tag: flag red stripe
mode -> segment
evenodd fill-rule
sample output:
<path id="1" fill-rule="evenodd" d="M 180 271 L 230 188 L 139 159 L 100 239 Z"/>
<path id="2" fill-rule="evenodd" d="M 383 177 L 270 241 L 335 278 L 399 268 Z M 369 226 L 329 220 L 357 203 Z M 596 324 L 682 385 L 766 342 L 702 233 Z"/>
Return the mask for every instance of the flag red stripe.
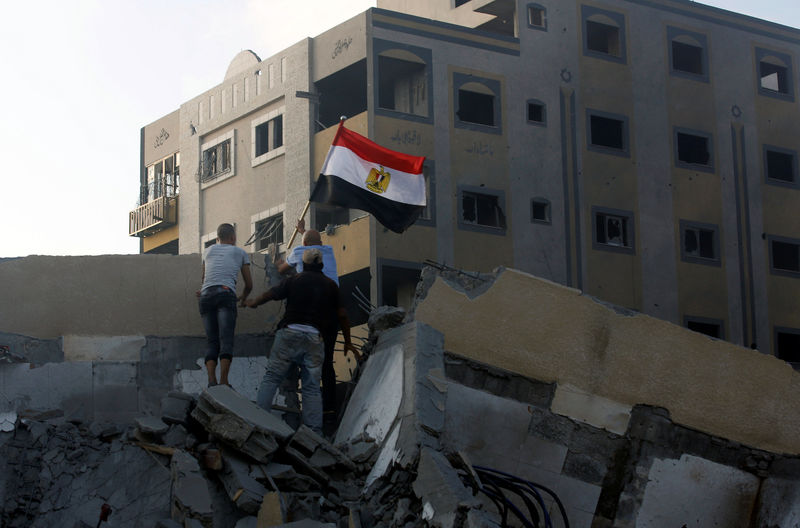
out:
<path id="1" fill-rule="evenodd" d="M 332 144 L 348 148 L 362 158 L 371 162 L 411 174 L 421 174 L 425 157 L 407 155 L 383 147 L 371 141 L 367 138 L 344 127 L 341 121 Z"/>

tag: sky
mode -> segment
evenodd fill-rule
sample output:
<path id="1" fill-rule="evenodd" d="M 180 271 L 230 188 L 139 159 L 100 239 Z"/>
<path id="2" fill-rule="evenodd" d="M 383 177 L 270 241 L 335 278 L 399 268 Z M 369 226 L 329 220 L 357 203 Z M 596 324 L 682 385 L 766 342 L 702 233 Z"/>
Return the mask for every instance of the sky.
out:
<path id="1" fill-rule="evenodd" d="M 141 127 L 179 108 L 180 104 L 220 83 L 233 56 L 247 48 L 266 58 L 306 37 L 312 37 L 377 4 L 375 0 L 33 0 L 5 5 L 3 28 L 0 32 L 0 64 L 5 72 L 0 87 L 0 157 L 4 171 L 0 175 L 0 258 L 39 255 L 86 255 L 138 253 L 139 239 L 128 236 L 128 213 L 137 206 L 139 179 L 139 137 Z M 795 0 L 716 0 L 702 3 L 800 28 L 800 8 Z"/>

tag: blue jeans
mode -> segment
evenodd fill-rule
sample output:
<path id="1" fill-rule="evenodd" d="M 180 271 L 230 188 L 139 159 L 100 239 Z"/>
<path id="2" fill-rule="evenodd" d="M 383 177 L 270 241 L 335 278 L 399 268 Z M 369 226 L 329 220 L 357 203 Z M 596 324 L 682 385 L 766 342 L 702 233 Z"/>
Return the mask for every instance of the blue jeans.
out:
<path id="1" fill-rule="evenodd" d="M 203 293 L 199 300 L 199 308 L 207 338 L 207 349 L 205 361 L 215 361 L 219 358 L 232 360 L 235 327 L 237 316 L 237 300 L 235 292 L 220 286 L 212 286 Z"/>
<path id="2" fill-rule="evenodd" d="M 323 341 L 321 335 L 283 328 L 276 333 L 265 374 L 261 382 L 257 396 L 258 405 L 269 411 L 276 392 L 280 385 L 292 368 L 300 367 L 302 386 L 302 409 L 303 423 L 317 433 L 322 435 L 322 400 L 320 386 L 320 380 L 324 355 Z"/>

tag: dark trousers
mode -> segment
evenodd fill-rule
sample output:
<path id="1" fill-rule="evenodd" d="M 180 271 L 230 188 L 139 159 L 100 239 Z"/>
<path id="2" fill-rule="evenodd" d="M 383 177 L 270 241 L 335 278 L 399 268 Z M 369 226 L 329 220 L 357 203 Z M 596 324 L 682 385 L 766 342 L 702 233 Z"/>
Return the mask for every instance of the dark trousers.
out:
<path id="1" fill-rule="evenodd" d="M 199 308 L 207 338 L 207 349 L 205 361 L 216 361 L 220 358 L 225 359 L 232 359 L 235 327 L 237 316 L 237 295 L 228 288 L 214 286 L 206 290 L 199 299 Z"/>

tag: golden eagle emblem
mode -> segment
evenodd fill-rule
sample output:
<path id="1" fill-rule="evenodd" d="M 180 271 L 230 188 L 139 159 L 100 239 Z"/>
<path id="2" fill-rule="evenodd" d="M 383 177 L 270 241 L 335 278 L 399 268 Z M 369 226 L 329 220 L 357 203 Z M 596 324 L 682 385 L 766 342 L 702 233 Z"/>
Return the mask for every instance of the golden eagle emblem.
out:
<path id="1" fill-rule="evenodd" d="M 365 183 L 367 188 L 372 191 L 380 194 L 385 192 L 389 185 L 391 177 L 389 172 L 385 170 L 383 166 L 380 166 L 380 169 L 372 168 L 368 175 Z"/>

